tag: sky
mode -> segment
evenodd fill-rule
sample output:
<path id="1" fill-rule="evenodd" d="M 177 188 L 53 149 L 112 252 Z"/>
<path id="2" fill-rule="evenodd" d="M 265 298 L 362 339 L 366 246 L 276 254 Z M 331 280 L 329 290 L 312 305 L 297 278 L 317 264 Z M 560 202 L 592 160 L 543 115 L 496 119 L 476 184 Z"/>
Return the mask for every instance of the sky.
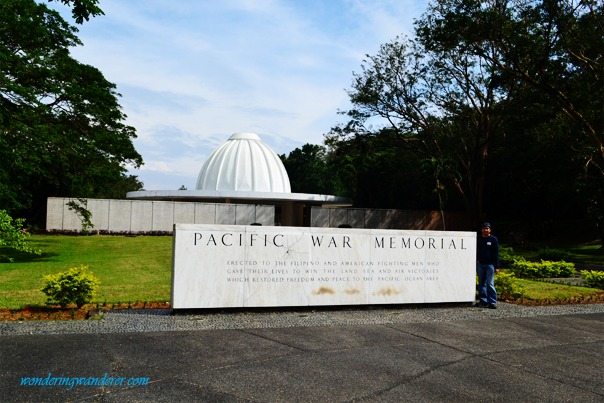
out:
<path id="1" fill-rule="evenodd" d="M 236 132 L 254 132 L 278 154 L 287 154 L 306 143 L 323 144 L 324 134 L 337 124 L 346 121 L 337 111 L 351 108 L 347 92 L 351 87 L 354 72 L 360 72 L 365 55 L 375 55 L 381 45 L 400 35 L 412 36 L 413 20 L 425 12 L 426 0 L 100 0 L 104 15 L 77 26 L 83 46 L 71 49 L 73 57 L 100 70 L 122 96 L 120 102 L 127 117 L 126 123 L 136 128 L 138 137 L 132 141 L 146 163 L 139 169 L 129 169 L 144 185 L 144 190 L 175 190 L 183 186 L 194 191 L 199 170 L 212 152 Z M 50 6 L 58 10 L 71 22 L 70 9 L 54 1 Z"/>

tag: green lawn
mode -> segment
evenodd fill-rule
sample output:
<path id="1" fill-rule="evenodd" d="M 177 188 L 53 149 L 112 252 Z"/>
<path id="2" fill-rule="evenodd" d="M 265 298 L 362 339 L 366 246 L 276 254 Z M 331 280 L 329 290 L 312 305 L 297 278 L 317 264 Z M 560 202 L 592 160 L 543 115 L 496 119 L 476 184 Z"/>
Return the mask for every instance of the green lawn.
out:
<path id="1" fill-rule="evenodd" d="M 587 300 L 603 302 L 602 297 L 603 291 L 599 289 L 579 286 L 574 286 L 563 284 L 547 283 L 547 282 L 522 279 L 518 279 L 518 283 L 523 289 L 523 298 L 528 301 L 540 302 L 565 301 L 582 301 Z"/>
<path id="2" fill-rule="evenodd" d="M 0 306 L 15 309 L 28 305 L 43 305 L 46 297 L 39 289 L 43 286 L 42 276 L 59 272 L 81 265 L 87 265 L 89 269 L 101 282 L 95 302 L 102 303 L 122 303 L 142 301 L 153 302 L 164 302 L 170 300 L 172 245 L 172 236 L 104 236 L 100 235 L 88 236 L 34 235 L 31 239 L 30 245 L 43 252 L 40 256 L 13 253 L 8 250 L 4 252 L 14 257 L 15 263 L 0 263 Z"/>

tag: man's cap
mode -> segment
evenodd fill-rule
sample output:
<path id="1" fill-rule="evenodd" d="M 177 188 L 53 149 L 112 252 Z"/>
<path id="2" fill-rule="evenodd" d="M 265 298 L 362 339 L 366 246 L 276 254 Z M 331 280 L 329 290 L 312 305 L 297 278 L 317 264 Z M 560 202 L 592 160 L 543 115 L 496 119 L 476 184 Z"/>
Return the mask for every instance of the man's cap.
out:
<path id="1" fill-rule="evenodd" d="M 484 222 L 484 225 L 483 223 L 482 228 L 491 228 L 491 224 L 488 222 Z"/>

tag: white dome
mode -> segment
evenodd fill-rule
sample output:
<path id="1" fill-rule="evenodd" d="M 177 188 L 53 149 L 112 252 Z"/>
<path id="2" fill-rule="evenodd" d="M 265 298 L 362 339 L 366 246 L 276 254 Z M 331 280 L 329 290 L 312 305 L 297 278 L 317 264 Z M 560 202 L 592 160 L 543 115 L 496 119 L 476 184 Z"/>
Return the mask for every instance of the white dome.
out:
<path id="1" fill-rule="evenodd" d="M 278 155 L 262 142 L 256 133 L 235 133 L 221 146 L 215 150 L 201 168 L 196 185 L 196 190 L 227 191 L 275 192 L 280 193 L 291 193 L 289 177 Z"/>

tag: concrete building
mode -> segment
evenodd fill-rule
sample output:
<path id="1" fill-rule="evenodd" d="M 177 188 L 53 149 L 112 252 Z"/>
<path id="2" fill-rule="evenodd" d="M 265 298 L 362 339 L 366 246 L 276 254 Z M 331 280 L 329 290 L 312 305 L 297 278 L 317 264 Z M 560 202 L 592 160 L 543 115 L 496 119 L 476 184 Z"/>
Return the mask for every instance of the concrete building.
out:
<path id="1" fill-rule="evenodd" d="M 170 233 L 175 223 L 252 225 L 256 224 L 267 226 L 278 225 L 288 226 L 373 228 L 392 229 L 460 230 L 466 228 L 465 215 L 458 213 L 447 213 L 445 217 L 439 212 L 349 208 L 352 204 L 351 199 L 330 195 L 292 193 L 288 175 L 279 157 L 254 133 L 236 133 L 212 153 L 199 172 L 195 190 L 156 190 L 129 192 L 126 200 L 87 199 L 84 207 L 91 212 L 92 232 L 105 233 L 135 233 L 139 234 Z M 47 210 L 47 232 L 79 232 L 82 228 L 82 220 L 67 204 L 78 199 L 60 198 L 49 198 Z"/>

